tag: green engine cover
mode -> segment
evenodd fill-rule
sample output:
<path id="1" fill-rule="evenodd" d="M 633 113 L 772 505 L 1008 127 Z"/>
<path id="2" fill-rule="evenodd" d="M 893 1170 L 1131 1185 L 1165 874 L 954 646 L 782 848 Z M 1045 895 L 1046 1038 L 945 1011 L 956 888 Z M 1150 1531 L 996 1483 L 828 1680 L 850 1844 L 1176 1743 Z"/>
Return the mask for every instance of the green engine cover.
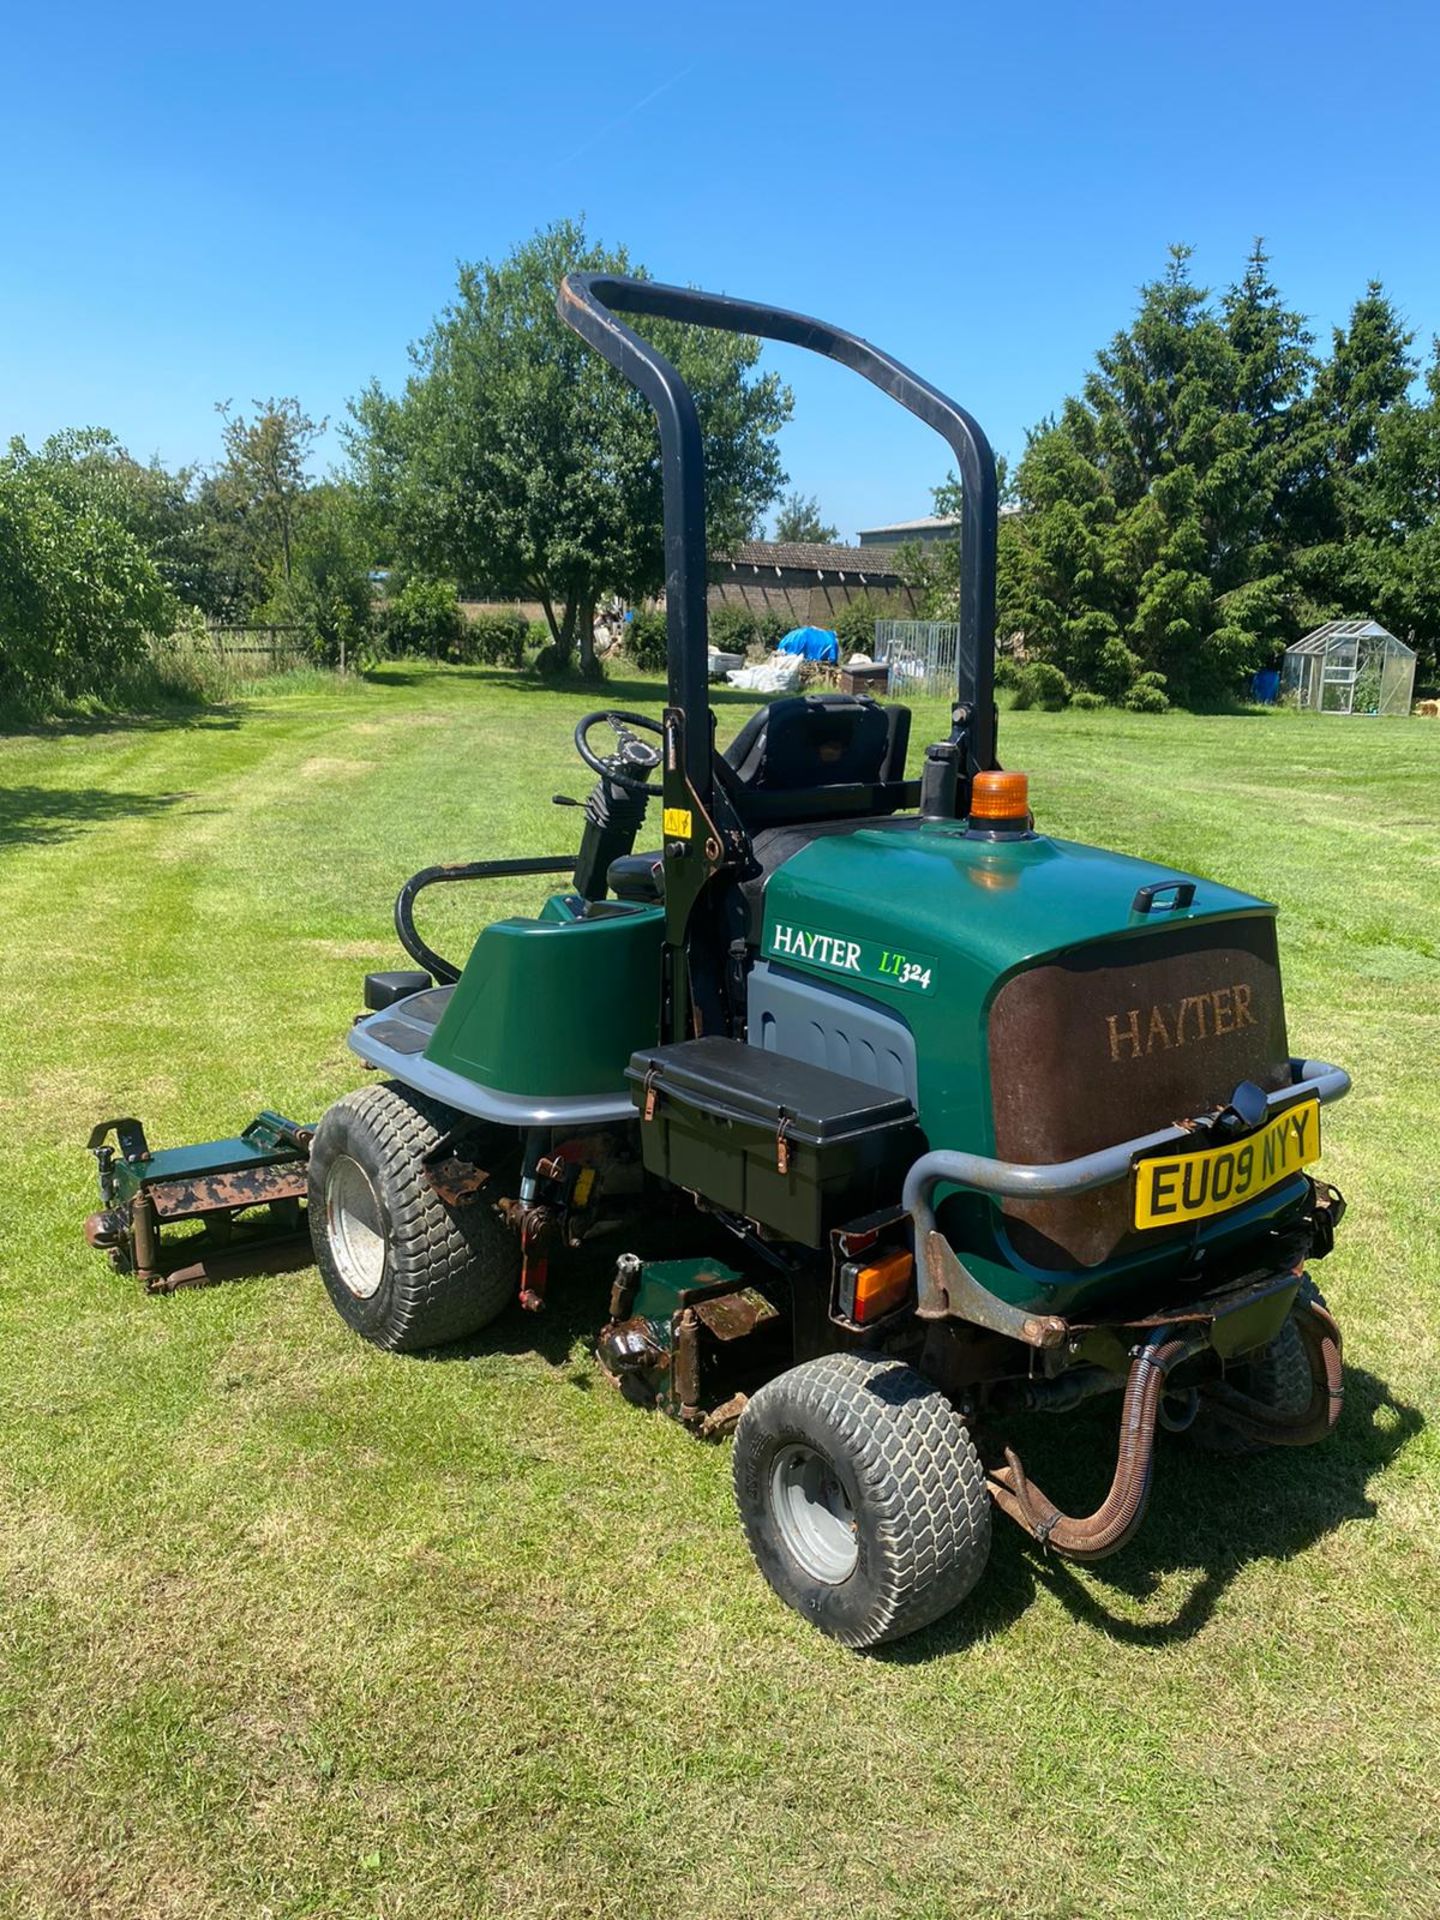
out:
<path id="1" fill-rule="evenodd" d="M 902 1020 L 914 1037 L 920 1123 L 930 1145 L 1037 1163 L 1063 1159 L 1135 1136 L 1230 1095 L 1241 1078 L 1285 1072 L 1286 1042 L 1274 955 L 1273 906 L 1217 884 L 1197 879 L 1189 906 L 1134 910 L 1138 888 L 1176 879 L 1173 870 L 1085 845 L 1040 836 L 1012 841 L 968 837 L 962 824 L 897 824 L 814 838 L 774 872 L 765 891 L 759 954 L 773 965 L 861 996 Z M 1141 1240 L 1093 1221 L 1070 1238 L 1013 1218 L 1040 1203 L 993 1204 L 974 1196 L 954 1196 L 944 1216 L 947 1230 L 987 1284 L 1018 1303 L 1059 1310 L 1111 1288 L 1117 1279 L 1176 1269 L 1193 1241 Z M 1296 1197 L 1294 1182 L 1205 1229 L 1216 1246 L 1256 1229 L 1257 1217 Z M 991 1019 L 1006 984 L 1045 966 L 1005 1006 L 1006 1020 Z M 1258 985 L 1242 979 L 1234 955 L 1254 956 Z M 1264 1005 L 1263 1032 L 1236 1034 L 1236 1022 L 1259 1028 Z M 999 1032 L 1005 1057 L 990 1058 Z"/>

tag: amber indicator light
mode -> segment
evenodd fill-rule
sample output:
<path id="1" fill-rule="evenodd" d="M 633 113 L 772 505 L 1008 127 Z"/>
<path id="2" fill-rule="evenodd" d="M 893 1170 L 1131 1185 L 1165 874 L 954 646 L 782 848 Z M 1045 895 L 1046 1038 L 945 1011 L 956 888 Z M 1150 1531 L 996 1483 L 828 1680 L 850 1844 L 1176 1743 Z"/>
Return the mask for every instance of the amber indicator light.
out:
<path id="1" fill-rule="evenodd" d="M 871 1323 L 903 1304 L 913 1288 L 915 1269 L 913 1256 L 906 1250 L 894 1250 L 881 1254 L 872 1261 L 848 1263 L 842 1273 L 841 1306 L 858 1326 Z"/>
<path id="2" fill-rule="evenodd" d="M 969 812 L 970 819 L 993 820 L 1014 820 L 1029 815 L 1028 777 L 1024 772 L 1001 771 L 981 771 L 972 779 Z"/>

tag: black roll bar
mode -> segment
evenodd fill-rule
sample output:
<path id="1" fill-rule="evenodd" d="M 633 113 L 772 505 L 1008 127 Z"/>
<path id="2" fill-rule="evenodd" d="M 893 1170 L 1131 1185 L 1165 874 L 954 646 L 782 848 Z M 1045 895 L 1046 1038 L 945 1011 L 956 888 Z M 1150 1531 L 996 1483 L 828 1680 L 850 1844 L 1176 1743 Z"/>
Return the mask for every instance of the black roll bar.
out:
<path id="1" fill-rule="evenodd" d="M 707 661 L 707 567 L 703 443 L 694 399 L 679 373 L 662 354 L 616 316 L 620 313 L 649 315 L 793 344 L 821 354 L 853 369 L 943 436 L 954 454 L 963 489 L 957 703 L 967 709 L 965 778 L 995 765 L 993 687 L 997 513 L 995 458 L 983 430 L 969 413 L 894 359 L 858 337 L 811 317 L 753 302 L 633 278 L 595 273 L 572 273 L 563 279 L 557 297 L 558 314 L 646 397 L 657 416 L 661 440 L 664 511 L 669 704 L 685 714 L 685 773 L 698 796 L 707 803 L 712 789 Z"/>

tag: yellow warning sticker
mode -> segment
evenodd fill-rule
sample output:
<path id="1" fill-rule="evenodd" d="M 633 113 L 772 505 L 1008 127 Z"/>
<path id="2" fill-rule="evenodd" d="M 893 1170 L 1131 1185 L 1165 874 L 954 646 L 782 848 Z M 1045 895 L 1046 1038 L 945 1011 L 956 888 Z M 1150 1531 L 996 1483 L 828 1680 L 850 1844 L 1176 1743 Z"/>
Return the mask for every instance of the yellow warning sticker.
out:
<path id="1" fill-rule="evenodd" d="M 666 807 L 663 812 L 663 831 L 666 836 L 685 839 L 692 837 L 693 829 L 693 818 L 690 809 L 672 808 Z"/>

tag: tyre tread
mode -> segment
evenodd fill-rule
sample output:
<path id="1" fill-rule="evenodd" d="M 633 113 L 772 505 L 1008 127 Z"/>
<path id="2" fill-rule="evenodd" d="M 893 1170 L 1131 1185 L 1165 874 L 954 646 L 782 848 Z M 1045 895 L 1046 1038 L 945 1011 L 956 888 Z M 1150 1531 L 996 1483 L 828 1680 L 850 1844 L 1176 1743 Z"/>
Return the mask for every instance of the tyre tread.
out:
<path id="1" fill-rule="evenodd" d="M 988 1556 L 991 1504 L 979 1455 L 963 1422 L 943 1394 L 910 1367 L 886 1355 L 834 1353 L 802 1364 L 763 1387 L 751 1407 L 783 1397 L 789 1414 L 812 1413 L 845 1449 L 852 1469 L 860 1480 L 882 1549 L 874 1600 L 864 1624 L 834 1633 L 847 1645 L 868 1646 L 899 1638 L 928 1625 L 959 1603 L 977 1580 Z M 757 1550 L 757 1522 L 741 1498 L 742 1519 L 753 1551 Z M 741 1458 L 737 1445 L 736 1476 L 740 1481 Z"/>
<path id="2" fill-rule="evenodd" d="M 345 1094 L 325 1115 L 341 1112 L 371 1141 L 386 1172 L 392 1274 L 385 1327 L 373 1332 L 357 1325 L 366 1337 L 391 1350 L 410 1351 L 447 1345 L 483 1327 L 497 1316 L 514 1296 L 518 1245 L 513 1260 L 490 1257 L 511 1235 L 480 1201 L 461 1211 L 450 1209 L 420 1173 L 421 1162 L 459 1118 L 450 1109 L 395 1082 L 382 1082 Z M 326 1274 L 332 1297 L 353 1326 L 357 1323 Z M 317 1210 L 312 1198 L 312 1219 L 323 1234 L 323 1205 Z"/>

